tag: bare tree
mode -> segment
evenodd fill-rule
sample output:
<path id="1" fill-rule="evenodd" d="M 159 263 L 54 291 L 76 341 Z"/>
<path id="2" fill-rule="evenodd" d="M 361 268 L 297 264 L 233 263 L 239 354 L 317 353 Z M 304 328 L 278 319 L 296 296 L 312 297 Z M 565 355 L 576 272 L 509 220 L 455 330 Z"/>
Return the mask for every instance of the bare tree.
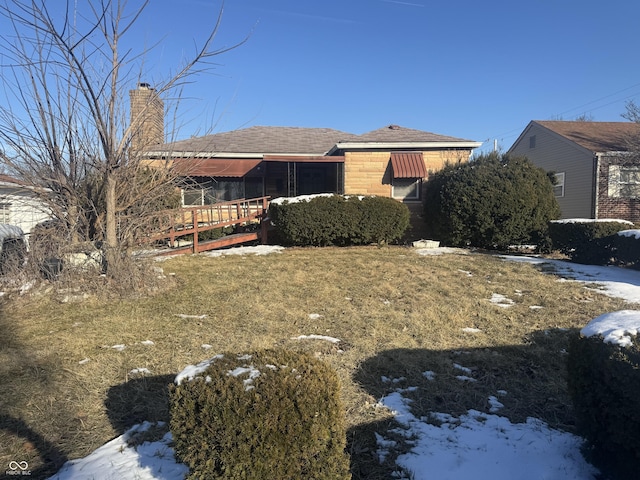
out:
<path id="1" fill-rule="evenodd" d="M 71 242 L 88 240 L 101 242 L 108 273 L 114 274 L 130 233 L 119 227 L 119 216 L 133 211 L 143 216 L 145 200 L 155 197 L 154 192 L 164 193 L 170 180 L 168 169 L 150 170 L 141 161 L 141 153 L 147 145 L 135 144 L 147 114 L 146 107 L 134 118 L 129 118 L 127 106 L 129 88 L 139 84 L 144 74 L 139 68 L 148 50 L 122 52 L 123 38 L 151 5 L 149 0 L 136 2 L 134 8 L 125 0 L 92 0 L 83 3 L 82 12 L 73 2 L 48 2 L 44 0 L 6 0 L 0 7 L 0 14 L 12 25 L 10 31 L 0 34 L 0 76 L 8 103 L 0 107 L 0 162 L 9 172 L 34 185 L 43 187 L 43 198 L 54 216 L 63 225 Z M 155 85 L 148 104 L 149 109 L 160 98 L 179 98 L 182 87 L 197 74 L 212 68 L 211 59 L 244 43 L 245 39 L 230 47 L 214 48 L 213 43 L 221 23 L 222 6 L 211 30 L 191 56 L 162 82 Z"/>
<path id="2" fill-rule="evenodd" d="M 627 149 L 630 154 L 631 163 L 636 163 L 640 157 L 640 105 L 636 104 L 633 100 L 627 101 L 625 107 L 626 111 L 621 116 L 627 120 L 636 124 L 637 125 L 637 129 L 626 137 Z"/>

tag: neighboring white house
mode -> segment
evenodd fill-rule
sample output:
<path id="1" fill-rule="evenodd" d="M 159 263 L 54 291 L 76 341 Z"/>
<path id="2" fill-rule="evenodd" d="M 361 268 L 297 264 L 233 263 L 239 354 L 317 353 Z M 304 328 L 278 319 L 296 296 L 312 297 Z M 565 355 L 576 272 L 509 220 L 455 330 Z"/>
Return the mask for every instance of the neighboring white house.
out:
<path id="1" fill-rule="evenodd" d="M 9 224 L 21 228 L 24 233 L 28 234 L 35 225 L 51 218 L 50 212 L 46 206 L 38 197 L 33 187 L 29 186 L 23 182 L 9 176 L 0 174 L 0 224 Z"/>
<path id="2" fill-rule="evenodd" d="M 525 156 L 535 165 L 555 174 L 556 179 L 555 194 L 562 212 L 561 218 L 588 218 L 597 219 L 610 218 L 623 219 L 636 223 L 640 223 L 640 159 L 638 152 L 632 151 L 636 139 L 640 138 L 640 125 L 631 122 L 531 121 L 508 151 L 510 155 Z"/>

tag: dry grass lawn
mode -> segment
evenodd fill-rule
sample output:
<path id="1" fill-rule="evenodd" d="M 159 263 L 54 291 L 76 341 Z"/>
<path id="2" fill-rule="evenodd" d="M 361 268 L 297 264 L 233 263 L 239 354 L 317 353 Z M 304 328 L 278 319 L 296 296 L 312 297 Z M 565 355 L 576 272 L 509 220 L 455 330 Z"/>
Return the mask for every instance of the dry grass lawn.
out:
<path id="1" fill-rule="evenodd" d="M 405 247 L 291 249 L 265 256 L 185 256 L 157 264 L 175 286 L 152 297 L 127 300 L 107 300 L 93 297 L 77 303 L 60 303 L 59 296 L 41 286 L 28 295 L 2 298 L 0 360 L 0 466 L 14 460 L 28 462 L 36 479 L 54 473 L 66 459 L 80 458 L 142 420 L 167 420 L 166 386 L 181 369 L 221 352 L 246 352 L 276 345 L 309 351 L 335 367 L 341 377 L 354 478 L 388 478 L 393 458 L 385 465 L 378 465 L 373 431 L 385 429 L 391 422 L 388 412 L 376 405 L 379 397 L 401 386 L 418 386 L 412 394 L 417 415 L 435 411 L 458 414 L 472 408 L 488 412 L 487 398 L 501 389 L 507 391 L 500 414 L 518 422 L 534 415 L 555 427 L 572 430 L 574 420 L 566 390 L 564 361 L 568 336 L 602 313 L 629 307 L 621 301 L 606 297 L 573 282 L 562 282 L 530 265 L 506 261 L 486 254 L 422 256 Z M 470 368 L 478 382 L 460 382 L 454 362 Z M 488 301 L 495 292 L 512 299 L 515 305 L 505 309 Z M 340 338 L 338 345 L 322 340 L 299 340 L 294 337 L 314 334 Z M 138 377 L 130 371 L 146 367 L 152 374 Z M 429 382 L 421 373 L 430 370 L 438 375 Z M 383 381 L 383 377 L 406 379 L 396 383 Z M 464 328 L 479 329 L 474 334 Z"/>

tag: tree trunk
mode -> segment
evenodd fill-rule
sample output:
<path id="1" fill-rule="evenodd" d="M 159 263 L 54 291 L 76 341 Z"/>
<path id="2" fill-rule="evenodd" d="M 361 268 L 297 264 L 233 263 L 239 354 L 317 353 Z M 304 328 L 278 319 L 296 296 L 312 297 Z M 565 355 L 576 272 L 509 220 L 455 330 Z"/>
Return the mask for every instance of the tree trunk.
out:
<path id="1" fill-rule="evenodd" d="M 114 172 L 110 171 L 106 173 L 106 184 L 105 195 L 106 211 L 105 213 L 106 227 L 103 250 L 106 272 L 109 275 L 117 273 L 117 266 L 120 259 L 120 255 L 117 235 L 116 196 L 116 191 L 117 181 Z"/>

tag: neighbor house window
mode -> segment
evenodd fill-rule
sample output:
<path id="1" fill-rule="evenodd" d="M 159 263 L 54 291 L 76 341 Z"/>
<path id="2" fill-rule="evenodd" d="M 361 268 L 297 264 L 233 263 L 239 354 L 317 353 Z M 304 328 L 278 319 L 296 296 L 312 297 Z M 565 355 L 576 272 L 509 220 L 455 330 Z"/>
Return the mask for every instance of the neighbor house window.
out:
<path id="1" fill-rule="evenodd" d="M 420 199 L 420 192 L 422 183 L 422 179 L 410 178 L 394 178 L 392 182 L 392 197 L 399 200 L 416 200 Z"/>
<path id="2" fill-rule="evenodd" d="M 613 165 L 609 167 L 609 187 L 608 192 L 610 197 L 631 198 L 640 198 L 640 166 L 632 166 L 630 167 Z"/>
<path id="3" fill-rule="evenodd" d="M 531 149 L 536 148 L 536 137 L 537 136 L 533 135 L 529 137 L 529 148 Z"/>
<path id="4" fill-rule="evenodd" d="M 0 224 L 6 224 L 11 223 L 10 218 L 10 210 L 11 204 L 9 203 L 4 202 L 0 202 Z"/>
<path id="5" fill-rule="evenodd" d="M 562 172 L 560 173 L 556 173 L 555 176 L 554 194 L 557 197 L 564 197 L 565 187 L 565 174 L 566 173 Z"/>

